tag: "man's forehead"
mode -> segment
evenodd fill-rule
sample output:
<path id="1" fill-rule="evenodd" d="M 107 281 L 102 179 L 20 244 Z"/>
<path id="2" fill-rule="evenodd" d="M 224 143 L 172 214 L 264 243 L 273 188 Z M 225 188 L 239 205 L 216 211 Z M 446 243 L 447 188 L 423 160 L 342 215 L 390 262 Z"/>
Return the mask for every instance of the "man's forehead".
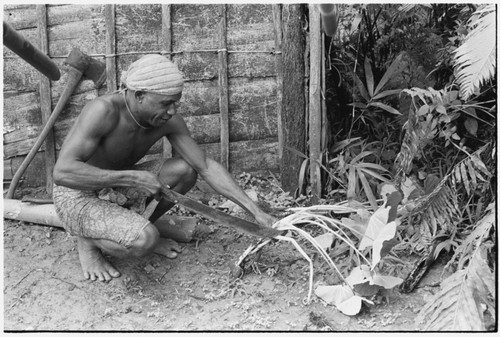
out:
<path id="1" fill-rule="evenodd" d="M 178 101 L 181 99 L 182 95 L 182 93 L 177 94 L 173 95 L 165 95 L 147 92 L 147 94 L 151 96 L 157 100 L 163 103 L 170 102 Z"/>

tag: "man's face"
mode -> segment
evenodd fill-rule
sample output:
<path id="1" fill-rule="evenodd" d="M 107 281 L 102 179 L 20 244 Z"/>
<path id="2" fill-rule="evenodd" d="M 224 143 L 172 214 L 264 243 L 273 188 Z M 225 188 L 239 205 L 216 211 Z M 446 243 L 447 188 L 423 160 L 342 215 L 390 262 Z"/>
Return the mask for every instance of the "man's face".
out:
<path id="1" fill-rule="evenodd" d="M 142 99 L 139 105 L 143 120 L 153 127 L 159 127 L 163 125 L 176 114 L 182 94 L 180 93 L 176 95 L 163 95 L 146 92 L 144 92 L 141 97 Z"/>

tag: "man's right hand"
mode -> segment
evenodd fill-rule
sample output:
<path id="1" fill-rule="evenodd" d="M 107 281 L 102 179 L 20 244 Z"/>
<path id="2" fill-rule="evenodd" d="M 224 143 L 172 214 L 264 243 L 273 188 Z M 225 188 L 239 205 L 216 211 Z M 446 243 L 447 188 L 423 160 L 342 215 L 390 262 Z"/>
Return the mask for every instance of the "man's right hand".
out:
<path id="1" fill-rule="evenodd" d="M 162 186 L 158 179 L 156 175 L 150 172 L 146 171 L 136 171 L 137 178 L 136 181 L 137 187 L 143 192 L 146 197 L 152 196 L 156 199 L 160 198 L 160 194 Z"/>

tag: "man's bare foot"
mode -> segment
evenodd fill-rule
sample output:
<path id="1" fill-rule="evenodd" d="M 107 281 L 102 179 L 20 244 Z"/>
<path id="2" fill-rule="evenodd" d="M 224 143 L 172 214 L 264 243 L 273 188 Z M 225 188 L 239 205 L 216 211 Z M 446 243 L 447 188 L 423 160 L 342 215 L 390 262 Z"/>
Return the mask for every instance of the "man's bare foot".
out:
<path id="1" fill-rule="evenodd" d="M 156 253 L 172 259 L 177 257 L 178 253 L 182 251 L 182 249 L 179 244 L 175 241 L 171 239 L 167 238 L 161 238 L 160 236 L 159 242 L 154 251 Z"/>
<path id="2" fill-rule="evenodd" d="M 78 248 L 79 256 L 85 280 L 86 279 L 90 279 L 93 281 L 97 280 L 107 282 L 116 277 L 120 277 L 120 272 L 113 267 L 110 263 L 105 260 L 100 250 L 91 239 L 79 237 L 78 240 Z"/>

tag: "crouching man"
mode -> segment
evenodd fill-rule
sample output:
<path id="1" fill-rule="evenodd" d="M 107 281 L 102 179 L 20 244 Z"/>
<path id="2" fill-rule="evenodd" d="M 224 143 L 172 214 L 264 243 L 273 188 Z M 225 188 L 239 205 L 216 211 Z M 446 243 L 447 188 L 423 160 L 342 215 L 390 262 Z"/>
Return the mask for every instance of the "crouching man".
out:
<path id="1" fill-rule="evenodd" d="M 104 258 L 103 253 L 118 257 L 143 256 L 155 251 L 173 259 L 180 252 L 179 245 L 172 240 L 162 237 L 164 230 L 154 222 L 174 205 L 162 199 L 148 220 L 141 215 L 152 198 L 158 198 L 162 184 L 184 195 L 193 187 L 199 175 L 217 192 L 238 204 L 251 213 L 260 224 L 271 226 L 275 219 L 262 211 L 242 190 L 227 171 L 218 163 L 207 157 L 191 136 L 183 119 L 176 110 L 181 98 L 184 80 L 176 65 L 163 56 L 153 54 L 142 57 L 132 64 L 122 77 L 121 90 L 96 98 L 85 106 L 66 138 L 55 166 L 53 197 L 55 208 L 67 232 L 77 237 L 79 256 L 85 279 L 108 281 L 121 273 Z M 167 136 L 176 154 L 172 159 L 151 161 L 136 164 L 158 140 Z"/>

